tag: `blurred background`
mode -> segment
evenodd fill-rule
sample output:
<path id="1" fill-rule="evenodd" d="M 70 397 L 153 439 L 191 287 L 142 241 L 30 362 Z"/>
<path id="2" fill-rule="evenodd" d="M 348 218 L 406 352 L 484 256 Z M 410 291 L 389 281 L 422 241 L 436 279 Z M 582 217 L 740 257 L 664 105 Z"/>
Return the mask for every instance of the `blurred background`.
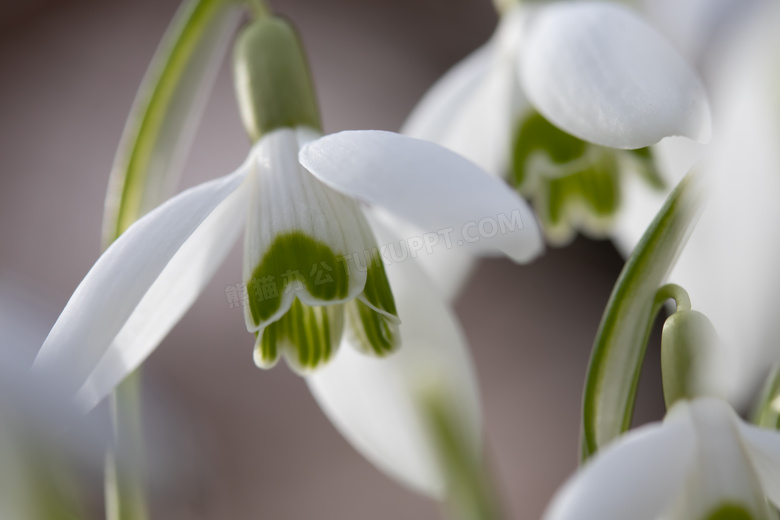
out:
<path id="1" fill-rule="evenodd" d="M 154 519 L 307 518 L 360 519 L 439 518 L 438 506 L 381 474 L 343 440 L 314 402 L 302 380 L 281 363 L 272 371 L 259 371 L 251 361 L 253 337 L 246 332 L 241 309 L 228 307 L 224 289 L 241 281 L 240 244 L 190 311 L 145 365 L 145 399 L 151 458 L 176 461 L 174 474 L 157 478 L 152 496 Z M 178 0 L 47 0 L 3 1 L 0 5 L 0 278 L 35 294 L 43 317 L 50 325 L 100 253 L 100 227 L 108 175 L 128 111 L 153 52 L 178 5 Z M 553 492 L 577 466 L 581 391 L 591 346 L 603 309 L 623 262 L 610 243 L 579 238 L 566 248 L 551 249 L 531 266 L 516 266 L 505 260 L 483 260 L 455 306 L 469 340 L 480 379 L 488 455 L 508 518 L 539 518 Z M 310 57 L 327 133 L 352 128 L 397 130 L 424 91 L 446 70 L 489 37 L 497 20 L 489 0 L 272 0 L 275 9 L 297 23 Z M 226 60 L 207 108 L 182 180 L 182 189 L 229 172 L 242 162 L 250 146 L 238 118 L 229 64 Z M 650 344 L 635 420 L 640 423 L 663 416 L 657 330 Z M 84 486 L 85 499 L 97 519 L 102 509 L 100 474 Z"/>

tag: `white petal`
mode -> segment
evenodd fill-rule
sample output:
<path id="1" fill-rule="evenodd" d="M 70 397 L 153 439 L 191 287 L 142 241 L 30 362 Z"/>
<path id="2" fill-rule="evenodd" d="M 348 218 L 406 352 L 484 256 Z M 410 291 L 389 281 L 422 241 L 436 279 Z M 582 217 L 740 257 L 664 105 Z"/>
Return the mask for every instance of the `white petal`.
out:
<path id="1" fill-rule="evenodd" d="M 714 398 L 701 398 L 683 405 L 692 422 L 696 437 L 696 446 L 693 452 L 693 472 L 683 488 L 679 490 L 677 500 L 664 516 L 670 520 L 682 520 L 711 518 L 714 513 L 725 506 L 740 507 L 756 519 L 767 519 L 766 501 L 752 464 L 741 441 L 738 428 L 739 419 L 727 402 Z"/>
<path id="2" fill-rule="evenodd" d="M 669 418 L 663 425 L 656 424 L 644 426 L 634 430 L 615 441 L 588 463 L 566 483 L 556 495 L 544 516 L 544 520 L 656 520 L 682 487 L 690 468 L 691 454 L 694 447 L 694 437 L 690 421 L 685 415 Z"/>
<path id="3" fill-rule="evenodd" d="M 597 2 L 565 2 L 542 8 L 533 23 L 526 41 L 520 67 L 521 80 L 532 104 L 550 121 L 575 136 L 594 143 L 617 148 L 638 148 L 654 144 L 665 136 L 680 135 L 707 142 L 710 134 L 710 114 L 704 89 L 696 74 L 671 45 L 649 25 L 622 5 Z"/>
<path id="4" fill-rule="evenodd" d="M 133 369 L 127 363 L 135 364 L 141 361 L 172 326 L 193 299 L 213 269 L 211 259 L 200 257 L 187 270 L 187 281 L 174 281 L 176 272 L 166 269 L 172 264 L 182 270 L 188 261 L 179 253 L 192 253 L 197 244 L 230 247 L 218 235 L 224 234 L 229 237 L 234 228 L 241 225 L 241 218 L 229 222 L 226 214 L 233 214 L 241 196 L 239 188 L 245 179 L 248 171 L 246 162 L 239 170 L 228 176 L 196 186 L 171 199 L 138 221 L 105 251 L 76 290 L 43 344 L 33 367 L 39 376 L 45 377 L 49 374 L 65 374 L 64 392 L 74 392 L 87 382 L 97 366 L 100 371 L 95 382 L 103 394 L 109 381 L 116 382 Z M 132 352 L 110 354 L 111 361 L 100 361 L 116 339 L 118 347 L 132 348 Z M 157 307 L 181 296 L 186 301 L 169 309 Z M 226 251 L 213 250 L 215 257 L 225 256 Z M 168 289 L 182 291 L 177 294 L 164 292 Z M 129 340 L 134 333 L 140 334 L 138 339 Z M 89 395 L 90 404 L 99 395 Z M 193 288 L 185 287 L 186 283 L 194 284 Z"/>
<path id="5" fill-rule="evenodd" d="M 780 431 L 759 428 L 755 426 L 740 422 L 739 427 L 743 443 L 752 462 L 754 468 L 761 482 L 764 493 L 776 506 L 780 507 Z"/>
<path id="6" fill-rule="evenodd" d="M 524 29 L 526 8 L 517 7 L 502 17 L 500 25 L 489 42 L 475 51 L 445 74 L 426 94 L 409 117 L 401 132 L 406 135 L 435 142 L 462 155 L 493 175 L 504 177 L 508 172 L 514 128 L 519 113 L 528 106 L 518 84 L 515 68 L 515 55 Z"/>
<path id="7" fill-rule="evenodd" d="M 425 234 L 422 230 L 378 208 L 372 208 L 371 215 L 384 226 L 392 231 L 393 236 L 398 237 L 390 243 L 379 243 L 380 252 L 387 252 L 384 257 L 393 262 L 393 257 L 416 262 L 439 291 L 444 300 L 450 303 L 454 302 L 467 282 L 479 260 L 460 248 L 447 248 L 439 236 L 435 243 L 430 235 L 431 242 L 426 242 L 424 238 Z M 415 256 L 409 260 L 410 250 L 416 251 Z M 416 247 L 422 239 L 422 248 Z"/>
<path id="8" fill-rule="evenodd" d="M 327 245 L 336 256 L 348 257 L 353 254 L 361 254 L 375 244 L 365 241 L 368 224 L 354 201 L 324 185 L 298 163 L 298 152 L 301 144 L 311 139 L 309 132 L 297 132 L 289 127 L 269 133 L 261 139 L 252 152 L 256 174 L 251 184 L 251 199 L 245 239 L 244 266 L 244 280 L 249 281 L 278 236 L 287 233 L 298 232 Z M 255 323 L 251 306 L 245 306 L 245 316 L 248 329 L 254 332 L 279 319 L 289 308 L 295 296 L 308 305 L 321 305 L 350 301 L 363 291 L 367 273 L 358 269 L 349 269 L 348 292 L 342 297 L 326 300 L 314 297 L 305 286 L 297 290 L 283 291 L 281 279 L 272 280 L 279 288 L 280 305 L 272 315 Z M 299 272 L 298 277 L 309 277 L 312 266 L 305 266 L 305 272 Z M 339 269 L 339 265 L 328 265 L 331 270 Z M 285 272 L 276 274 L 275 278 L 282 278 Z"/>
<path id="9" fill-rule="evenodd" d="M 417 104 L 406 120 L 401 130 L 402 134 L 421 139 L 432 141 L 441 144 L 454 120 L 458 115 L 459 109 L 471 96 L 482 80 L 489 72 L 492 59 L 493 47 L 490 42 L 474 51 L 444 74 L 425 94 Z"/>
<path id="10" fill-rule="evenodd" d="M 481 424 L 476 379 L 464 337 L 452 312 L 436 294 L 435 289 L 414 262 L 403 262 L 385 266 L 402 321 L 400 328 L 402 343 L 399 351 L 387 358 L 380 359 L 361 354 L 352 345 L 343 345 L 335 359 L 328 365 L 307 379 L 311 390 L 322 408 L 341 433 L 365 456 L 382 470 L 419 491 L 440 498 L 445 488 L 444 478 L 436 461 L 435 449 L 427 433 L 419 406 L 419 393 L 424 386 L 434 384 L 442 394 L 450 397 L 450 404 L 458 415 L 463 432 L 473 441 L 475 454 L 479 454 Z M 380 244 L 394 239 L 390 236 L 379 234 Z"/>
<path id="11" fill-rule="evenodd" d="M 300 157 L 302 164 L 326 184 L 345 194 L 383 208 L 429 233 L 449 237 L 452 247 L 469 246 L 473 252 L 501 251 L 520 263 L 529 261 L 542 252 L 543 243 L 537 223 L 527 204 L 509 187 L 462 157 L 432 143 L 382 131 L 349 131 L 326 136 L 302 148 Z"/>

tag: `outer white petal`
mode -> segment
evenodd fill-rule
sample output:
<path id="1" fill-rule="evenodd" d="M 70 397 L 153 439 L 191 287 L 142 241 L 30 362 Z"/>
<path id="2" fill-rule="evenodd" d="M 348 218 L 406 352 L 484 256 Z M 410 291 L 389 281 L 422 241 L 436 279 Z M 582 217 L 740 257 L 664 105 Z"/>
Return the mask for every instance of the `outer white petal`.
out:
<path id="1" fill-rule="evenodd" d="M 652 145 L 667 136 L 680 135 L 707 142 L 710 134 L 710 113 L 704 89 L 696 74 L 671 45 L 649 25 L 626 8 L 617 4 L 590 1 L 559 3 L 542 9 L 532 23 L 521 58 L 520 69 L 521 79 L 531 103 L 549 120 L 566 131 L 584 140 L 611 147 L 632 149 Z"/>
<path id="2" fill-rule="evenodd" d="M 752 462 L 754 468 L 761 482 L 765 494 L 776 506 L 780 507 L 780 431 L 759 428 L 755 426 L 740 422 L 739 429 L 742 436 L 742 441 Z"/>
<path id="3" fill-rule="evenodd" d="M 515 67 L 515 59 L 524 29 L 526 8 L 518 6 L 502 17 L 500 24 L 490 41 L 455 66 L 432 87 L 411 114 L 401 133 L 417 138 L 433 141 L 462 155 L 492 174 L 504 177 L 508 172 L 513 133 L 518 114 L 528 105 L 518 85 Z"/>
<path id="4" fill-rule="evenodd" d="M 675 417 L 670 417 L 663 425 L 653 424 L 636 429 L 617 440 L 573 476 L 556 495 L 544 516 L 544 520 L 656 520 L 673 499 L 684 483 L 690 469 L 695 441 L 691 423 L 687 416 L 682 414 Z"/>
<path id="5" fill-rule="evenodd" d="M 389 132 L 377 131 L 349 131 L 326 136 L 303 147 L 300 156 L 302 164 L 326 184 L 343 193 L 384 209 L 430 233 L 449 237 L 453 246 L 469 246 L 473 252 L 501 251 L 519 262 L 527 262 L 536 257 L 544 249 L 541 234 L 533 214 L 526 203 L 507 185 L 486 173 L 464 158 L 435 144 Z"/>
<path id="6" fill-rule="evenodd" d="M 76 290 L 46 339 L 32 368 L 41 377 L 66 374 L 62 392 L 72 393 L 86 383 L 87 387 L 80 396 L 84 405 L 91 404 L 111 388 L 105 388 L 128 374 L 156 345 L 191 303 L 215 267 L 215 261 L 207 255 L 223 258 L 230 246 L 228 239 L 242 223 L 238 209 L 243 199 L 242 186 L 248 171 L 246 163 L 231 175 L 202 184 L 179 194 L 139 220 L 105 251 Z M 199 250 L 199 245 L 217 248 L 204 253 Z M 179 298 L 184 300 L 168 307 L 164 306 Z"/>
<path id="7" fill-rule="evenodd" d="M 244 251 L 244 279 L 249 280 L 278 234 L 297 231 L 327 244 L 336 255 L 361 254 L 374 245 L 364 240 L 367 224 L 355 201 L 331 189 L 312 176 L 298 161 L 298 152 L 302 144 L 312 139 L 312 131 L 283 128 L 264 136 L 255 147 L 252 153 L 256 174 L 251 185 L 251 197 Z M 278 296 L 282 299 L 279 309 L 270 317 L 259 325 L 255 324 L 249 306 L 245 306 L 245 316 L 248 330 L 256 331 L 279 319 L 289 308 L 296 296 L 305 304 L 318 305 L 348 301 L 360 294 L 365 286 L 366 272 L 358 269 L 350 269 L 348 294 L 344 299 L 323 301 L 319 300 L 305 290 L 293 291 Z M 301 273 L 304 277 L 310 273 Z"/>
<path id="8" fill-rule="evenodd" d="M 417 263 L 436 287 L 445 301 L 452 303 L 458 296 L 461 290 L 466 284 L 477 263 L 478 259 L 462 248 L 454 247 L 448 248 L 440 236 L 437 242 L 432 235 L 428 235 L 429 239 L 426 243 L 424 231 L 378 208 L 371 208 L 371 215 L 385 227 L 392 230 L 392 235 L 396 238 L 389 244 L 379 243 L 380 252 L 384 252 L 386 260 L 392 261 L 413 261 Z M 413 257 L 410 251 L 414 251 Z M 422 243 L 422 247 L 417 246 Z"/>
<path id="9" fill-rule="evenodd" d="M 717 398 L 700 398 L 688 403 L 681 403 L 673 409 L 682 408 L 689 416 L 696 435 L 692 472 L 684 487 L 680 489 L 675 503 L 664 516 L 670 520 L 684 520 L 708 518 L 724 506 L 738 506 L 749 512 L 754 519 L 767 519 L 766 501 L 751 462 L 742 443 L 738 428 L 739 419 L 729 404 Z"/>
<path id="10" fill-rule="evenodd" d="M 414 108 L 406 120 L 400 133 L 413 137 L 443 144 L 443 140 L 454 120 L 458 117 L 461 106 L 467 102 L 483 79 L 489 72 L 494 50 L 490 41 L 470 54 L 454 66 L 429 89 Z"/>
<path id="11" fill-rule="evenodd" d="M 419 407 L 419 391 L 427 385 L 435 385 L 442 394 L 450 397 L 450 404 L 459 417 L 464 433 L 471 437 L 476 455 L 480 453 L 481 425 L 476 378 L 464 337 L 452 312 L 436 293 L 435 289 L 414 262 L 403 262 L 385 266 L 402 321 L 400 329 L 402 344 L 398 352 L 387 358 L 379 359 L 361 354 L 349 345 L 343 345 L 332 362 L 307 379 L 311 390 L 323 410 L 346 438 L 365 456 L 382 470 L 419 491 L 435 497 L 441 497 L 445 487 L 444 478 L 436 462 L 435 449 L 426 431 Z M 379 233 L 380 244 L 394 239 L 390 236 Z"/>

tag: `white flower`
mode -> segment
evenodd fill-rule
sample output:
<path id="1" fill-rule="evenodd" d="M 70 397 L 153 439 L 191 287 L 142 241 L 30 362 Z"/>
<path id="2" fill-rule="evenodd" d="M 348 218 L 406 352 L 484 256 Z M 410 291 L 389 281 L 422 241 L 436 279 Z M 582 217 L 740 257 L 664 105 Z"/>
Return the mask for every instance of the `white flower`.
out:
<path id="1" fill-rule="evenodd" d="M 777 315 L 780 308 L 780 278 L 776 274 L 780 256 L 780 236 L 774 230 L 780 218 L 776 195 L 780 190 L 780 86 L 780 69 L 776 59 L 780 44 L 777 30 L 780 14 L 776 4 L 770 2 L 746 21 L 721 50 L 712 77 L 712 97 L 717 131 L 707 148 L 673 140 L 659 144 L 659 158 L 669 185 L 673 185 L 692 163 L 704 157 L 703 176 L 711 185 L 709 202 L 669 278 L 687 289 L 699 309 L 712 320 L 725 346 L 717 352 L 718 360 L 709 377 L 733 403 L 741 403 L 754 389 L 754 385 L 768 366 L 780 358 L 777 341 Z M 635 187 L 627 195 L 628 204 L 615 232 L 616 243 L 623 254 L 629 254 L 663 201 L 664 193 L 655 195 Z"/>
<path id="2" fill-rule="evenodd" d="M 244 275 L 249 297 L 244 311 L 248 330 L 256 334 L 255 360 L 259 366 L 271 366 L 283 353 L 294 369 L 307 373 L 331 357 L 339 344 L 345 313 L 355 347 L 383 356 L 397 345 L 395 306 L 374 239 L 356 198 L 396 213 L 424 230 L 456 229 L 452 240 L 470 242 L 469 223 L 491 216 L 515 215 L 520 225 L 469 245 L 476 250 L 498 249 L 517 261 L 528 261 L 540 252 L 542 245 L 533 217 L 523 201 L 509 188 L 464 159 L 436 145 L 387 132 L 348 132 L 325 137 L 305 147 L 299 163 L 299 148 L 318 134 L 306 128 L 281 128 L 264 135 L 252 149 L 246 162 L 233 173 L 182 192 L 136 222 L 100 257 L 75 292 L 41 348 L 33 369 L 40 375 L 65 374 L 63 392 L 74 393 L 81 407 L 88 409 L 110 392 L 124 377 L 141 364 L 187 310 L 227 254 L 246 220 Z"/>
<path id="3" fill-rule="evenodd" d="M 462 154 L 497 176 L 504 177 L 533 202 L 549 241 L 560 244 L 572 239 L 577 228 L 600 238 L 609 233 L 622 202 L 625 172 L 638 173 L 649 192 L 659 184 L 648 147 L 667 136 L 681 135 L 700 140 L 709 139 L 710 119 L 707 97 L 698 76 L 665 39 L 627 7 L 614 3 L 586 1 L 582 2 L 561 2 L 536 8 L 520 2 L 505 13 L 491 40 L 454 67 L 429 90 L 409 117 L 402 133 L 436 142 Z M 430 273 L 435 276 L 450 263 L 446 259 L 435 263 Z"/>
<path id="4" fill-rule="evenodd" d="M 640 427 L 615 441 L 598 454 L 567 482 L 556 495 L 544 516 L 544 520 L 656 520 L 767 519 L 772 518 L 766 499 L 776 506 L 780 504 L 780 433 L 745 424 L 724 401 L 704 397 L 689 401 L 680 401 L 671 409 L 663 423 Z"/>
<path id="5" fill-rule="evenodd" d="M 341 348 L 333 362 L 307 378 L 311 390 L 321 407 L 344 436 L 365 456 L 378 467 L 416 490 L 441 499 L 447 487 L 447 479 L 437 459 L 435 441 L 430 436 L 421 399 L 425 391 L 432 391 L 443 397 L 456 418 L 459 430 L 466 438 L 477 460 L 481 454 L 481 421 L 476 377 L 464 336 L 453 313 L 438 294 L 431 282 L 414 261 L 387 265 L 387 274 L 397 302 L 403 340 L 403 347 L 391 357 L 383 359 L 361 355 L 352 348 Z M 380 241 L 389 241 L 394 238 L 375 222 L 374 228 Z M 351 343 L 350 337 L 345 337 L 345 343 Z"/>

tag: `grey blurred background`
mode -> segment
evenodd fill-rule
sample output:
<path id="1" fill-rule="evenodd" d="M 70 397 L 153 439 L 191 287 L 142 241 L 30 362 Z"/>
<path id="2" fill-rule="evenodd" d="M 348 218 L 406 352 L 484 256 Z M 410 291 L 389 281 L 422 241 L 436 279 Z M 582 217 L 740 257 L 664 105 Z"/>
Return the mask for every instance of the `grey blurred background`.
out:
<path id="1" fill-rule="evenodd" d="M 437 505 L 380 474 L 342 439 L 317 407 L 300 378 L 283 366 L 261 372 L 251 363 L 252 337 L 246 332 L 241 310 L 228 308 L 224 288 L 241 280 L 241 255 L 238 247 L 191 310 L 144 366 L 152 457 L 179 461 L 175 479 L 160 479 L 153 495 L 154 518 L 177 519 L 311 518 L 358 519 L 439 518 Z M 131 103 L 151 56 L 178 4 L 177 0 L 0 1 L 0 275 L 15 278 L 46 294 L 54 309 L 60 309 L 99 254 L 100 223 L 109 168 Z M 553 492 L 576 466 L 581 392 L 590 349 L 605 303 L 623 262 L 610 244 L 580 238 L 567 248 L 553 249 L 531 266 L 516 266 L 505 260 L 484 260 L 455 306 L 470 342 L 481 383 L 488 454 L 508 518 L 539 518 Z M 398 129 L 415 102 L 444 71 L 489 37 L 497 20 L 490 0 L 273 0 L 274 7 L 297 24 L 309 53 L 327 132 L 348 129 Z M 183 188 L 232 171 L 244 158 L 249 146 L 239 122 L 228 63 L 222 68 L 181 183 Z M 659 419 L 662 415 L 657 333 L 651 343 L 637 411 L 637 422 Z M 100 483 L 87 484 L 85 499 L 100 517 Z"/>

